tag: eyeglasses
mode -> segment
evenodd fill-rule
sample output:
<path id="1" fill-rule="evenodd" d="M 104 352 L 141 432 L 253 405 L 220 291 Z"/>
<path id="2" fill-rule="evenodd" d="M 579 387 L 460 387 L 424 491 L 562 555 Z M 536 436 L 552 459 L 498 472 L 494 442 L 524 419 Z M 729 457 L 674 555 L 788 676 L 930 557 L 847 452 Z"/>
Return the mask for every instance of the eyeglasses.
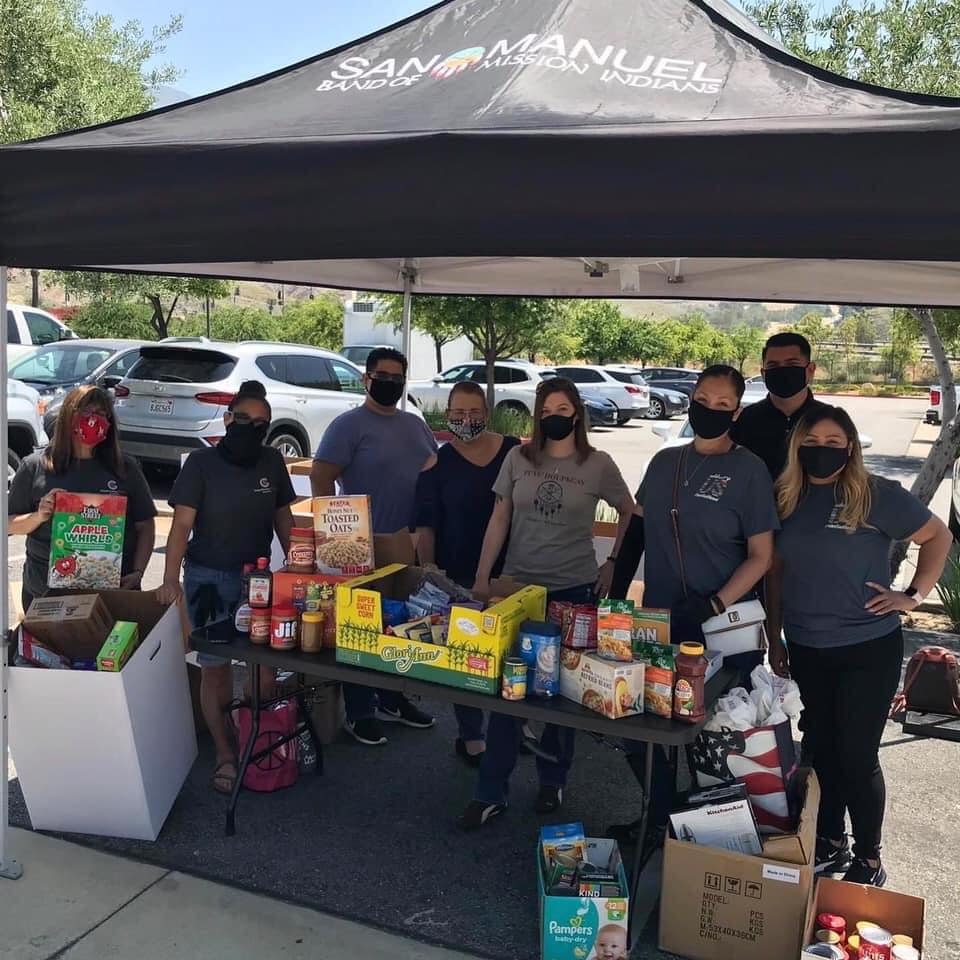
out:
<path id="1" fill-rule="evenodd" d="M 371 379 L 383 382 L 388 382 L 398 384 L 403 384 L 405 381 L 405 375 L 401 374 L 393 374 L 380 371 L 370 374 Z"/>
<path id="2" fill-rule="evenodd" d="M 232 414 L 234 424 L 235 423 L 245 425 L 252 424 L 255 426 L 269 426 L 270 422 L 269 420 L 261 418 L 252 418 L 249 414 L 242 412 Z"/>

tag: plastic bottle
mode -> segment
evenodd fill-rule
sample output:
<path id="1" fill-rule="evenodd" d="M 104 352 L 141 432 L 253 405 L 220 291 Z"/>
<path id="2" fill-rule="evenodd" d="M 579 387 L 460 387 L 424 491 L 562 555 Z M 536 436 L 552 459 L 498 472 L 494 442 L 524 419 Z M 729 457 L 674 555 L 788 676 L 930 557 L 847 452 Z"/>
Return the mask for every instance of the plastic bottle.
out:
<path id="1" fill-rule="evenodd" d="M 708 665 L 705 656 L 703 643 L 681 643 L 679 653 L 675 661 L 675 681 L 673 707 L 673 719 L 681 722 L 694 723 L 704 722 L 705 716 L 705 677 Z"/>
<path id="2" fill-rule="evenodd" d="M 247 603 L 249 598 L 249 591 L 250 577 L 255 569 L 255 563 L 246 563 L 242 565 L 241 582 L 241 603 Z"/>
<path id="3" fill-rule="evenodd" d="M 255 609 L 270 608 L 272 599 L 272 575 L 269 569 L 269 558 L 262 557 L 257 560 L 256 569 L 250 574 L 249 589 L 249 605 Z"/>
<path id="4" fill-rule="evenodd" d="M 240 633 L 249 634 L 251 625 L 252 613 L 252 609 L 248 603 L 244 602 L 237 609 L 235 615 L 235 628 Z"/>

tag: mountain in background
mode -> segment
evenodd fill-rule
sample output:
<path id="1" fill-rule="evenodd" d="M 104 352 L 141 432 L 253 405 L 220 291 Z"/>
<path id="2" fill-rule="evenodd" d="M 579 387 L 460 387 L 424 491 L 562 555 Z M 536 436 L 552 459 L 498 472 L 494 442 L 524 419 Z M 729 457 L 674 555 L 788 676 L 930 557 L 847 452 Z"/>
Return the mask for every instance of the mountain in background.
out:
<path id="1" fill-rule="evenodd" d="M 151 88 L 150 92 L 154 101 L 154 108 L 159 108 L 167 106 L 190 99 L 191 95 L 177 89 L 167 86 L 159 86 Z"/>

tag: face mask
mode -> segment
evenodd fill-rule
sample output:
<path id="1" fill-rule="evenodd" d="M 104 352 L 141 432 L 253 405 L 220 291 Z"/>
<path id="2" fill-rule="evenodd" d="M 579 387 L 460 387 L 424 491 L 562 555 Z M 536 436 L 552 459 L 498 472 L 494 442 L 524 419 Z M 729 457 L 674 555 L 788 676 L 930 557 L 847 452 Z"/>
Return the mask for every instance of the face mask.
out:
<path id="1" fill-rule="evenodd" d="M 784 399 L 794 396 L 806 388 L 807 384 L 807 366 L 785 366 L 768 369 L 764 374 L 764 383 L 771 394 Z"/>
<path id="2" fill-rule="evenodd" d="M 73 433 L 81 442 L 88 446 L 96 447 L 106 440 L 111 424 L 107 418 L 98 414 L 91 414 L 85 415 L 77 414 L 74 419 L 73 426 Z"/>
<path id="3" fill-rule="evenodd" d="M 541 427 L 544 434 L 549 440 L 560 441 L 566 439 L 574 431 L 576 416 L 551 415 L 541 418 Z"/>
<path id="4" fill-rule="evenodd" d="M 269 424 L 241 423 L 232 422 L 227 426 L 226 434 L 217 446 L 217 450 L 229 462 L 236 465 L 247 466 L 255 464 L 259 459 L 269 428 Z"/>
<path id="5" fill-rule="evenodd" d="M 487 425 L 485 420 L 477 420 L 469 419 L 448 419 L 448 427 L 451 433 L 463 442 L 468 443 L 474 440 L 486 430 Z"/>
<path id="6" fill-rule="evenodd" d="M 733 422 L 734 411 L 728 410 L 714 410 L 693 399 L 690 404 L 689 411 L 689 419 L 695 435 L 706 440 L 717 439 L 730 430 Z"/>
<path id="7" fill-rule="evenodd" d="M 368 392 L 372 399 L 378 404 L 384 407 L 391 407 L 396 405 L 403 395 L 404 383 L 399 383 L 392 381 L 370 378 Z"/>
<path id="8" fill-rule="evenodd" d="M 845 467 L 849 459 L 849 451 L 847 447 L 812 446 L 800 446 L 798 450 L 798 457 L 800 464 L 807 474 L 818 479 L 826 479 L 837 473 Z"/>

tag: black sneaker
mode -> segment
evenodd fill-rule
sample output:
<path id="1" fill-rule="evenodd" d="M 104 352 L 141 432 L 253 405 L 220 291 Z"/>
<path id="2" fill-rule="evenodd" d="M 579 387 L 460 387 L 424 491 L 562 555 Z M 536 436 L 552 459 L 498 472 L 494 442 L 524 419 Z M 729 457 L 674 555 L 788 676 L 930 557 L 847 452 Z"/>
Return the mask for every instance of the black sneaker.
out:
<path id="1" fill-rule="evenodd" d="M 843 877 L 844 881 L 852 883 L 877 887 L 883 887 L 888 879 L 882 864 L 878 860 L 878 867 L 873 867 L 864 859 L 858 857 L 853 859 L 852 864 Z"/>
<path id="2" fill-rule="evenodd" d="M 472 799 L 463 812 L 457 819 L 458 826 L 464 830 L 472 830 L 477 829 L 485 824 L 491 819 L 505 811 L 507 804 L 493 803 Z"/>
<path id="3" fill-rule="evenodd" d="M 563 792 L 561 787 L 546 785 L 541 784 L 535 804 L 535 810 L 537 813 L 544 814 L 552 813 L 560 809 L 562 805 Z"/>
<path id="4" fill-rule="evenodd" d="M 380 720 L 387 722 L 400 723 L 413 728 L 426 729 L 433 727 L 436 719 L 431 715 L 421 710 L 405 697 L 400 697 L 396 709 L 388 709 L 378 706 L 377 715 Z"/>
<path id="5" fill-rule="evenodd" d="M 831 875 L 843 873 L 850 866 L 852 859 L 848 838 L 844 835 L 842 844 L 838 847 L 830 839 L 818 837 L 816 842 L 815 863 L 815 874 Z"/>
<path id="6" fill-rule="evenodd" d="M 353 721 L 346 721 L 343 728 L 359 742 L 366 745 L 381 745 L 387 743 L 387 738 L 379 721 L 374 717 L 368 717 Z"/>

